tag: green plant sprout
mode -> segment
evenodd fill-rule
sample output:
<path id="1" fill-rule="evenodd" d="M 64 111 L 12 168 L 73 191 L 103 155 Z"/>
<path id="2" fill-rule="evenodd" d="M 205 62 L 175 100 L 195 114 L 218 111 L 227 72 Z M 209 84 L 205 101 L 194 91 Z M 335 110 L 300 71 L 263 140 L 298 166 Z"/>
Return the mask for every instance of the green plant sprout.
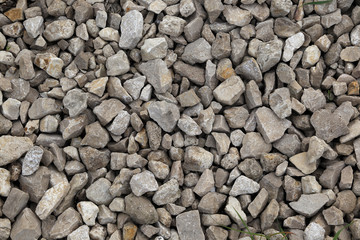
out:
<path id="1" fill-rule="evenodd" d="M 283 236 L 282 239 L 287 240 L 287 235 L 292 234 L 291 232 L 286 232 L 281 229 L 281 226 L 280 228 L 280 232 L 266 235 L 261 233 L 255 233 L 251 232 L 247 224 L 242 218 L 241 216 L 236 209 L 234 209 L 236 213 L 240 219 L 242 223 L 245 227 L 246 231 L 236 229 L 222 225 L 219 225 L 229 230 L 233 230 L 238 232 L 248 234 L 252 240 L 255 240 L 254 236 L 258 236 L 264 238 L 268 240 L 272 238 L 271 237 L 278 235 L 282 235 Z"/>
<path id="2" fill-rule="evenodd" d="M 351 226 L 354 222 L 355 221 L 351 221 L 350 223 L 344 226 L 344 227 L 337 231 L 333 238 L 333 240 L 338 240 L 338 238 L 343 230 Z"/>
<path id="3" fill-rule="evenodd" d="M 324 0 L 326 1 L 322 1 L 310 2 L 305 3 L 302 5 L 318 5 L 323 4 L 330 3 L 334 0 Z"/>
<path id="4" fill-rule="evenodd" d="M 261 233 L 255 233 L 251 232 L 247 224 L 243 219 L 236 209 L 234 207 L 234 209 L 236 213 L 240 219 L 246 230 L 246 231 L 229 227 L 222 225 L 220 225 L 220 226 L 229 230 L 233 230 L 241 233 L 248 234 L 252 240 L 255 240 L 254 236 L 258 236 L 267 240 L 271 239 L 271 237 L 278 235 L 282 235 L 282 239 L 287 240 L 288 240 L 287 236 L 294 233 L 290 232 L 287 232 L 282 229 L 281 225 L 278 220 L 277 220 L 280 231 L 277 233 L 270 234 L 266 235 Z M 339 230 L 336 233 L 333 238 L 333 240 L 338 240 L 339 237 L 342 231 L 347 228 L 351 226 L 354 222 L 353 221 L 348 224 L 347 224 Z"/>
<path id="5" fill-rule="evenodd" d="M 11 46 L 7 46 L 6 49 L 6 51 L 9 51 L 11 48 Z"/>

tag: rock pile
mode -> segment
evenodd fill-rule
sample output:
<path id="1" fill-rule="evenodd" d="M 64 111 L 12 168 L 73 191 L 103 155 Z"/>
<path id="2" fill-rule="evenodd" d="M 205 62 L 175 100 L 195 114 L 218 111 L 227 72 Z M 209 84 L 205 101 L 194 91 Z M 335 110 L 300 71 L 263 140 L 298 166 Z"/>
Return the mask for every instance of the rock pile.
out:
<path id="1" fill-rule="evenodd" d="M 272 234 L 280 231 L 280 227 L 293 233 L 287 238 L 312 240 L 329 239 L 351 221 L 351 226 L 343 230 L 338 239 L 360 239 L 360 122 L 359 118 L 360 44 L 360 2 L 356 0 L 335 0 L 327 4 L 311 5 L 302 0 L 65 0 L 9 1 L 0 1 L 0 42 L 0 239 L 26 240 L 30 239 L 105 240 L 160 239 L 183 240 L 248 240 L 248 235 L 221 227 L 240 229 L 246 224 L 251 231 Z"/>

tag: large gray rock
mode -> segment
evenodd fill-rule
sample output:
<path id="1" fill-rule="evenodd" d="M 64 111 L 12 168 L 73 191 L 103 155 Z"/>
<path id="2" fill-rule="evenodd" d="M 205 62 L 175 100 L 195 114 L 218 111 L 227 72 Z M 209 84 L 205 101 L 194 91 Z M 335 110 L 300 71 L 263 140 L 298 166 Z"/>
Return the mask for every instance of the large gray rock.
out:
<path id="1" fill-rule="evenodd" d="M 189 44 L 185 47 L 184 52 L 181 57 L 182 60 L 192 65 L 196 63 L 203 63 L 207 61 L 212 59 L 211 49 L 212 49 L 210 44 L 203 38 L 199 38 L 199 39 Z"/>
<path id="2" fill-rule="evenodd" d="M 13 162 L 17 160 L 25 153 L 30 150 L 33 146 L 33 142 L 27 137 L 18 137 L 7 135 L 0 137 L 0 166 L 3 166 Z"/>
<path id="3" fill-rule="evenodd" d="M 130 64 L 127 56 L 125 52 L 121 50 L 116 53 L 116 54 L 109 57 L 106 61 L 106 63 L 107 75 L 112 76 L 122 75 L 130 70 Z"/>
<path id="4" fill-rule="evenodd" d="M 263 73 L 269 70 L 279 62 L 281 58 L 282 52 L 283 42 L 280 40 L 276 39 L 271 41 L 262 43 L 259 47 L 257 53 L 257 61 Z"/>
<path id="5" fill-rule="evenodd" d="M 266 107 L 261 107 L 255 113 L 257 125 L 257 129 L 262 135 L 264 139 L 267 143 L 271 143 L 280 139 L 284 134 L 287 129 L 291 126 L 291 122 L 289 120 L 285 119 L 281 119 L 270 109 Z"/>
<path id="6" fill-rule="evenodd" d="M 239 176 L 235 181 L 229 193 L 230 196 L 234 196 L 235 197 L 239 195 L 250 194 L 252 194 L 258 192 L 260 189 L 260 185 L 256 182 L 245 176 Z"/>
<path id="7" fill-rule="evenodd" d="M 158 189 L 158 184 L 153 173 L 149 171 L 146 170 L 141 173 L 140 173 L 133 175 L 130 181 L 130 186 L 132 191 L 136 196 L 140 196 L 148 192 L 157 191 Z"/>
<path id="8" fill-rule="evenodd" d="M 159 218 L 158 214 L 155 208 L 151 202 L 147 198 L 143 197 L 138 197 L 133 194 L 130 194 L 125 197 L 125 212 L 130 216 L 132 220 L 139 224 L 152 224 L 157 222 Z"/>
<path id="9" fill-rule="evenodd" d="M 69 38 L 73 36 L 75 29 L 75 22 L 71 20 L 67 19 L 65 20 L 57 20 L 47 25 L 43 34 L 46 39 L 47 40 L 51 42 Z"/>
<path id="10" fill-rule="evenodd" d="M 28 114 L 29 118 L 32 119 L 38 119 L 42 118 L 47 115 L 56 114 L 61 112 L 61 104 L 54 99 L 50 98 L 39 98 L 34 101 L 29 109 Z"/>
<path id="11" fill-rule="evenodd" d="M 14 240 L 36 239 L 38 239 L 41 235 L 41 223 L 40 221 L 30 208 L 25 208 L 18 217 L 12 227 L 10 237 Z"/>
<path id="12" fill-rule="evenodd" d="M 156 121 L 161 128 L 166 132 L 172 132 L 174 129 L 180 117 L 180 112 L 178 108 L 175 104 L 166 102 L 167 101 L 155 101 L 157 102 L 152 102 L 148 108 L 148 110 L 150 117 L 151 118 Z"/>
<path id="13" fill-rule="evenodd" d="M 253 157 L 257 159 L 259 159 L 262 154 L 270 152 L 272 147 L 270 143 L 266 143 L 260 133 L 254 132 L 250 132 L 246 134 L 245 135 L 242 142 L 242 146 L 240 150 L 241 157 L 244 158 Z"/>
<path id="14" fill-rule="evenodd" d="M 131 49 L 135 48 L 139 41 L 141 40 L 143 31 L 143 17 L 141 13 L 136 10 L 132 10 L 128 12 L 122 17 L 121 26 L 121 34 L 119 44 L 120 48 L 127 49 Z"/>
<path id="15" fill-rule="evenodd" d="M 152 85 L 157 93 L 164 93 L 171 87 L 172 81 L 172 77 L 171 73 L 167 67 L 166 63 L 162 60 L 160 59 L 156 59 L 143 63 L 142 62 L 139 66 L 140 71 L 147 77 L 147 81 Z"/>
<path id="16" fill-rule="evenodd" d="M 40 162 L 43 156 L 44 150 L 38 146 L 34 146 L 27 152 L 22 163 L 22 175 L 26 176 L 29 175 L 33 174 L 39 168 Z"/>
<path id="17" fill-rule="evenodd" d="M 311 217 L 315 215 L 329 200 L 326 194 L 318 193 L 314 194 L 309 194 L 311 195 L 302 194 L 298 201 L 289 203 L 290 207 L 296 211 L 298 213 L 306 217 Z"/>
<path id="18" fill-rule="evenodd" d="M 213 92 L 215 99 L 221 103 L 228 105 L 231 105 L 235 103 L 245 91 L 245 86 L 243 82 L 240 77 L 236 76 L 232 76 L 220 84 Z"/>
<path id="19" fill-rule="evenodd" d="M 63 100 L 64 107 L 69 111 L 69 116 L 71 117 L 75 117 L 82 113 L 87 107 L 87 100 L 88 96 L 86 93 L 79 89 L 73 89 L 69 91 L 68 91 Z"/>
<path id="20" fill-rule="evenodd" d="M 164 205 L 169 203 L 173 203 L 178 199 L 179 199 L 181 195 L 181 191 L 179 187 L 178 181 L 175 179 L 171 179 L 165 183 L 159 187 L 159 188 L 155 193 L 152 198 L 152 201 L 157 205 Z"/>
<path id="21" fill-rule="evenodd" d="M 206 169 L 210 168 L 212 165 L 214 157 L 213 154 L 200 147 L 196 146 L 190 146 L 185 149 L 185 153 L 184 160 L 183 168 L 186 170 L 194 171 L 198 172 L 202 172 Z"/>
<path id="22" fill-rule="evenodd" d="M 176 224 L 177 230 L 179 234 L 180 239 L 192 239 L 205 240 L 205 236 L 202 230 L 201 226 L 200 215 L 197 209 L 183 213 L 179 214 L 176 218 Z"/>

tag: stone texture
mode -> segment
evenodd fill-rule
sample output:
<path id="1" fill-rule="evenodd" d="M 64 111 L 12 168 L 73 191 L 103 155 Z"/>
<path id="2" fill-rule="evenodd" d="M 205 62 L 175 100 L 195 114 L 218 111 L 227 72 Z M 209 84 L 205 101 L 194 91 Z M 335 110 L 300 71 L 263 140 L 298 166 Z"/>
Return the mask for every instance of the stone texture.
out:
<path id="1" fill-rule="evenodd" d="M 200 215 L 198 211 L 196 210 L 192 210 L 194 211 L 189 211 L 178 215 L 176 218 L 176 227 L 179 234 L 180 239 L 189 239 L 194 238 L 202 240 L 206 239 L 205 238 L 205 236 L 201 228 Z"/>
<path id="2" fill-rule="evenodd" d="M 143 29 L 143 18 L 142 14 L 138 11 L 137 10 L 133 10 L 128 12 L 122 17 L 121 26 L 121 34 L 119 44 L 120 48 L 125 49 L 132 49 L 135 47 L 142 37 Z"/>
<path id="3" fill-rule="evenodd" d="M 311 217 L 315 215 L 328 201 L 328 197 L 324 194 L 320 193 L 315 193 L 317 194 L 309 194 L 311 195 L 302 194 L 299 200 L 295 202 L 292 202 L 288 205 L 293 209 L 300 214 L 305 216 L 306 217 Z"/>
<path id="4" fill-rule="evenodd" d="M 231 105 L 235 103 L 245 91 L 245 86 L 243 82 L 240 78 L 241 77 L 234 76 L 229 78 L 219 85 L 213 92 L 215 99 L 221 103 L 228 105 Z"/>
<path id="5" fill-rule="evenodd" d="M 22 239 L 29 238 L 34 239 L 38 239 L 41 235 L 41 223 L 40 221 L 30 208 L 25 208 L 19 215 L 11 229 L 11 233 L 10 235 L 11 239 L 21 240 Z"/>
<path id="6" fill-rule="evenodd" d="M 145 63 L 142 63 L 139 67 L 140 71 L 147 77 L 147 81 L 152 85 L 157 93 L 165 93 L 170 87 L 172 83 L 172 77 L 170 72 L 167 67 L 165 62 L 163 60 L 159 59 L 154 59 L 156 60 L 151 60 Z"/>
<path id="7" fill-rule="evenodd" d="M 157 122 L 160 127 L 165 131 L 167 132 L 171 132 L 174 128 L 176 126 L 177 122 L 180 118 L 180 113 L 178 108 L 175 104 L 166 102 L 167 101 L 158 101 L 151 103 L 149 107 L 148 108 L 149 115 L 153 120 Z M 166 118 L 163 117 L 166 116 Z"/>
<path id="8" fill-rule="evenodd" d="M 75 29 L 75 22 L 71 20 L 65 19 L 67 20 L 57 20 L 53 22 L 46 26 L 46 27 L 43 34 L 46 39 L 47 40 L 51 42 L 69 38 L 73 36 Z"/>
<path id="9" fill-rule="evenodd" d="M 33 142 L 27 137 L 16 137 L 8 135 L 5 135 L 0 137 L 0 166 L 3 166 L 15 161 L 20 158 L 23 154 L 30 150 L 33 146 Z"/>
<path id="10" fill-rule="evenodd" d="M 125 211 L 136 223 L 141 224 L 152 224 L 158 221 L 159 217 L 157 212 L 151 201 L 144 197 L 138 197 L 133 194 L 130 194 L 125 197 Z"/>

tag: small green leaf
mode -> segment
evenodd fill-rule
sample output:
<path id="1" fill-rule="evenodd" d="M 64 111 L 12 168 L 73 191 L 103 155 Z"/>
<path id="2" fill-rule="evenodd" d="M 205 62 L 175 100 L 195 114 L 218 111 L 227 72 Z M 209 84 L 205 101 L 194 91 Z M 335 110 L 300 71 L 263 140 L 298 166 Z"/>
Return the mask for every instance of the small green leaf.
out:
<path id="1" fill-rule="evenodd" d="M 351 222 L 350 223 L 346 225 L 338 231 L 336 233 L 334 236 L 333 240 L 337 240 L 342 231 L 352 225 L 354 222 L 353 221 Z"/>
<path id="2" fill-rule="evenodd" d="M 330 3 L 334 0 L 325 0 L 327 1 L 323 1 L 309 2 L 302 4 L 304 5 L 317 5 Z"/>

